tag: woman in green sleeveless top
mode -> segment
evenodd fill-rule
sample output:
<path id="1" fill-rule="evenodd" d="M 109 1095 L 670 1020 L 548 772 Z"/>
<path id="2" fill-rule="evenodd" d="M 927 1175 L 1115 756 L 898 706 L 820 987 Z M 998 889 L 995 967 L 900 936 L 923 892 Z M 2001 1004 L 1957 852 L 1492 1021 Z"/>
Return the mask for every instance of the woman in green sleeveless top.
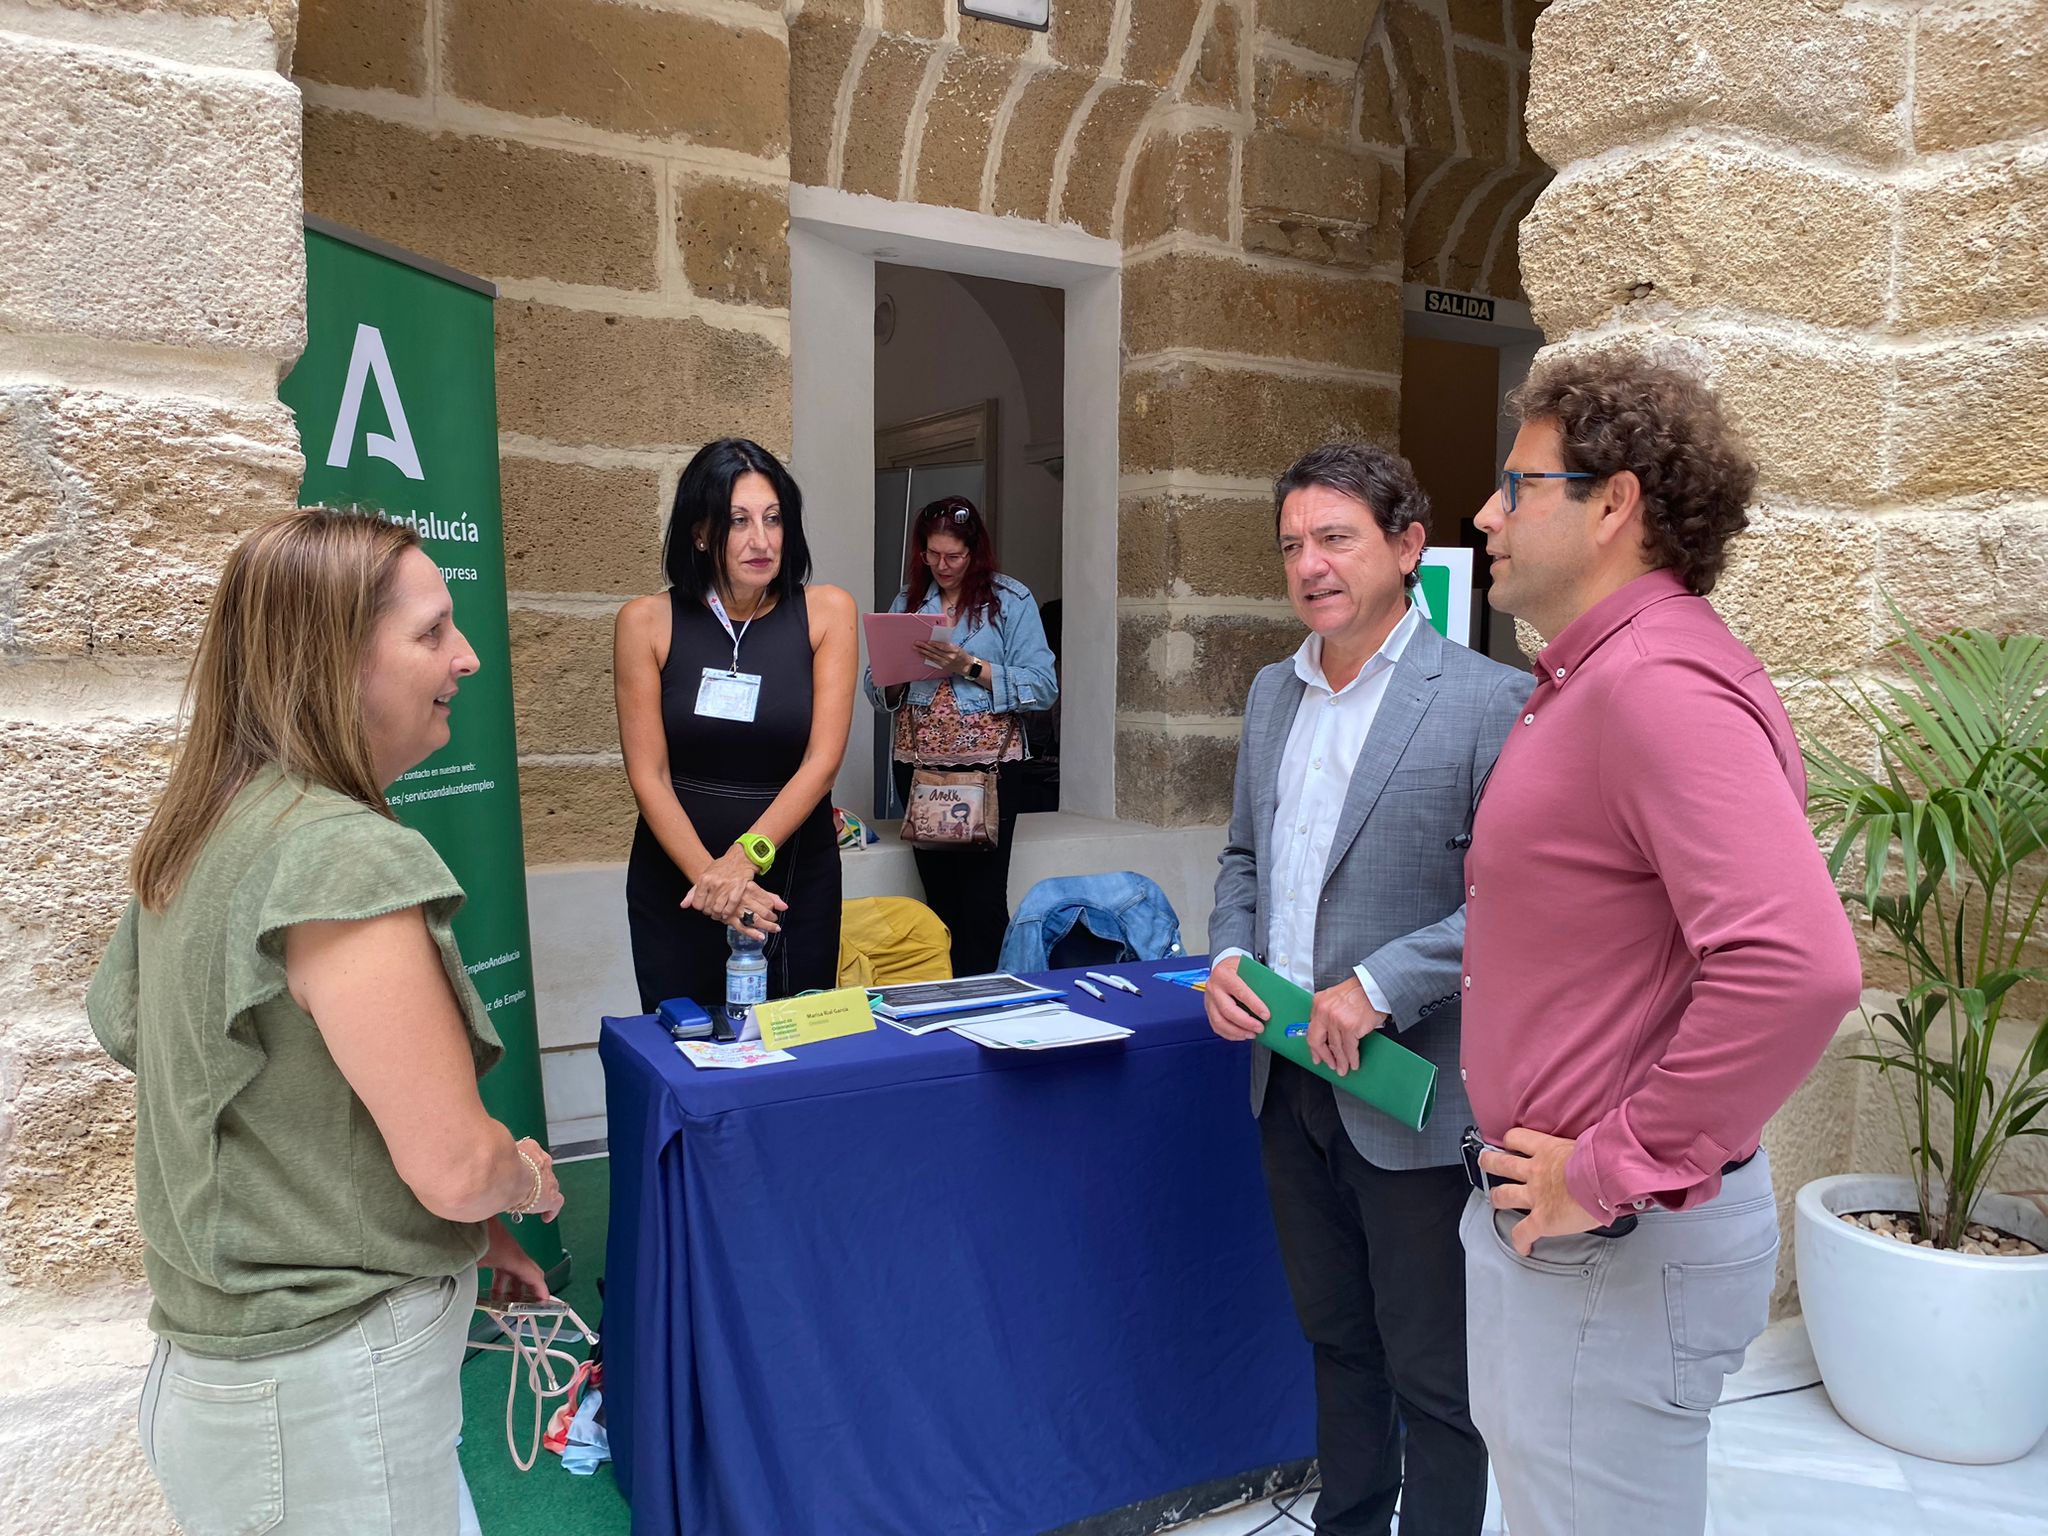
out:
<path id="1" fill-rule="evenodd" d="M 459 1366 L 481 1259 L 504 1299 L 543 1299 L 544 1280 L 498 1219 L 505 1212 L 554 1217 L 563 1201 L 545 1150 L 488 1117 L 475 1083 L 503 1051 L 462 963 L 449 924 L 464 895 L 427 841 L 391 818 L 383 788 L 447 742 L 452 699 L 479 663 L 455 624 L 440 572 L 409 528 L 313 507 L 262 524 L 229 557 L 187 686 L 191 718 L 163 799 L 133 854 L 132 898 L 87 996 L 92 1027 L 108 1053 L 136 1073 L 138 1215 L 158 1346 L 142 1392 L 142 1446 L 187 1536 L 269 1532 L 354 1536 L 457 1532 L 464 1496 L 455 1448 L 460 1426 Z"/>

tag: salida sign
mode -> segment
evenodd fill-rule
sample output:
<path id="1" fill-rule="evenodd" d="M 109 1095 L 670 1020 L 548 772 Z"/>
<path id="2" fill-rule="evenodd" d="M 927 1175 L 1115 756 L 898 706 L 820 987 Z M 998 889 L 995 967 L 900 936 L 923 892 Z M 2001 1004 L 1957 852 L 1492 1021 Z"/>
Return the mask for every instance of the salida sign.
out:
<path id="1" fill-rule="evenodd" d="M 1494 321 L 1494 303 L 1492 299 L 1441 290 L 1430 289 L 1425 292 L 1424 308 L 1426 312 L 1490 322 Z"/>

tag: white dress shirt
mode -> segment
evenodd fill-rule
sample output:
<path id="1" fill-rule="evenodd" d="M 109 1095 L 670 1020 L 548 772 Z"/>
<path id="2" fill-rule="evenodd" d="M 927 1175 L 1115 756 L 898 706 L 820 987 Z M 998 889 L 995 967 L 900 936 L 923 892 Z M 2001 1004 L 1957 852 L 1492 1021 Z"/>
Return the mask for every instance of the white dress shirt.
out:
<path id="1" fill-rule="evenodd" d="M 1279 975 L 1314 992 L 1315 929 L 1326 867 L 1357 759 L 1381 706 L 1394 666 L 1423 620 L 1419 609 L 1411 606 L 1377 651 L 1343 689 L 1332 689 L 1322 669 L 1322 636 L 1310 634 L 1294 656 L 1294 670 L 1305 686 L 1279 765 L 1277 811 L 1270 844 L 1273 856 L 1264 874 L 1267 911 L 1268 964 Z M 1388 1013 L 1388 1002 L 1362 964 L 1352 967 L 1374 1009 Z M 1246 952 L 1227 948 L 1216 959 Z"/>

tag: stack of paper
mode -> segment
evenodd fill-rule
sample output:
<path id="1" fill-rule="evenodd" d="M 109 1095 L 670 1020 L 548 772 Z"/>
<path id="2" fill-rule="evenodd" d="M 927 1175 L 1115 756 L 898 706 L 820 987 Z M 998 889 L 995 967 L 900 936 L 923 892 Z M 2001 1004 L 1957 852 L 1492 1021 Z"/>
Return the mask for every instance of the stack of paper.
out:
<path id="1" fill-rule="evenodd" d="M 896 984 L 867 990 L 875 1016 L 913 1035 L 945 1027 L 951 1021 L 938 1016 L 962 1014 L 970 1010 L 1034 1005 L 1056 1000 L 1062 995 L 1056 990 L 1024 981 L 1012 975 L 1000 973 L 926 982 Z"/>
<path id="2" fill-rule="evenodd" d="M 1043 1050 L 1118 1040 L 1131 1036 L 1133 1030 L 1087 1017 L 1060 1004 L 1004 1008 L 998 1012 L 948 1020 L 952 1031 L 989 1049 Z"/>

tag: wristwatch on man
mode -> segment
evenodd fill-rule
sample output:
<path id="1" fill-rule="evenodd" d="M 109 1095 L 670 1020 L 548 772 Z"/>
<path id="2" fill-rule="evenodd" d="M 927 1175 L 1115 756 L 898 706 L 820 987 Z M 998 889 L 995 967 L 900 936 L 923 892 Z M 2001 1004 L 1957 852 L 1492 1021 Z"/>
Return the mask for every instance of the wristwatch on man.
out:
<path id="1" fill-rule="evenodd" d="M 765 835 L 749 832 L 736 839 L 736 844 L 759 874 L 765 875 L 771 870 L 776 856 L 776 845 Z"/>

